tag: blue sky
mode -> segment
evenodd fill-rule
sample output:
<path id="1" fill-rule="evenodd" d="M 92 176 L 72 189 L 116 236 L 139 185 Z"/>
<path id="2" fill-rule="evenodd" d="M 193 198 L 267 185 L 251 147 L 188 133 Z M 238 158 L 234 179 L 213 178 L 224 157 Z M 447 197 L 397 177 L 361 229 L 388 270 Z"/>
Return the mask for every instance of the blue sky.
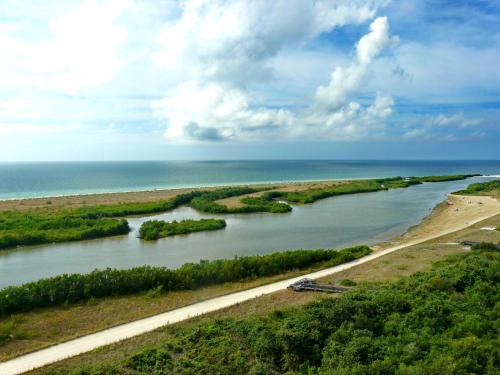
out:
<path id="1" fill-rule="evenodd" d="M 0 161 L 25 160 L 276 159 L 499 159 L 500 145 L 500 1 L 382 0 L 290 0 L 264 1 L 229 0 L 143 1 L 134 0 L 76 1 L 0 1 Z"/>

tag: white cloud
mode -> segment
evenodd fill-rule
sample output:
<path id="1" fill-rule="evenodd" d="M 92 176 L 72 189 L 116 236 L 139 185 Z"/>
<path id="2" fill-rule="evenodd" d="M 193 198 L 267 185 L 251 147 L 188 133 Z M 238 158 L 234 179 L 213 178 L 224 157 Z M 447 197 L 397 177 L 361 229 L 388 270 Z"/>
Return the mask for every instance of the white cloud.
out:
<path id="1" fill-rule="evenodd" d="M 177 87 L 172 94 L 154 104 L 155 112 L 158 117 L 168 119 L 169 125 L 165 134 L 168 139 L 214 140 L 236 139 L 244 135 L 249 139 L 256 138 L 260 132 L 266 129 L 291 125 L 293 121 L 293 115 L 287 110 L 250 109 L 248 95 L 239 89 L 230 86 L 226 87 L 219 83 L 211 83 L 200 85 L 195 82 L 187 82 Z"/>
<path id="2" fill-rule="evenodd" d="M 75 124 L 66 125 L 52 124 L 47 124 L 42 126 L 36 123 L 4 123 L 6 122 L 0 124 L 0 135 L 4 137 L 11 136 L 23 136 L 29 134 L 30 136 L 37 135 L 43 135 L 56 133 L 60 133 L 77 130 L 79 126 Z"/>
<path id="3" fill-rule="evenodd" d="M 127 33 L 125 28 L 117 24 L 116 20 L 129 5 L 129 1 L 110 0 L 102 2 L 88 0 L 69 12 L 48 19 L 36 29 L 21 20 L 5 25 L 0 25 L 0 85 L 6 90 L 31 90 L 52 91 L 75 94 L 82 88 L 97 86 L 109 80 L 121 66 L 118 52 L 125 40 Z"/>
<path id="4" fill-rule="evenodd" d="M 411 129 L 405 131 L 402 136 L 405 139 L 440 139 L 449 141 L 461 139 L 452 133 L 457 129 L 465 129 L 484 124 L 485 120 L 481 118 L 466 117 L 463 113 L 458 113 L 446 115 L 444 114 L 440 114 L 433 116 L 423 116 L 411 119 L 410 124 L 406 125 Z M 469 132 L 464 135 L 469 140 L 471 136 L 475 137 L 483 133 L 474 132 L 470 135 Z"/>
<path id="5" fill-rule="evenodd" d="M 238 83 L 245 83 L 268 79 L 272 73 L 266 63 L 286 45 L 303 43 L 322 33 L 346 24 L 359 24 L 373 17 L 377 8 L 385 4 L 387 0 L 369 0 L 343 1 L 321 0 L 314 1 L 292 0 L 278 0 L 270 2 L 265 0 L 248 1 L 244 0 L 225 1 L 221 0 L 190 0 L 182 2 L 181 17 L 167 24 L 159 39 L 162 48 L 155 56 L 157 63 L 166 69 L 175 69 L 184 68 L 186 73 L 196 74 L 198 77 L 224 79 Z"/>
<path id="6" fill-rule="evenodd" d="M 359 87 L 366 72 L 373 60 L 381 51 L 389 46 L 391 39 L 389 36 L 389 25 L 386 17 L 378 17 L 370 26 L 370 32 L 362 37 L 356 45 L 356 60 L 352 65 L 347 68 L 337 67 L 331 75 L 331 80 L 328 86 L 320 86 L 316 92 L 316 105 L 326 110 L 331 109 L 335 109 L 342 105 L 350 94 Z"/>
<path id="7" fill-rule="evenodd" d="M 427 124 L 430 126 L 457 126 L 461 128 L 465 128 L 478 125 L 483 121 L 481 119 L 471 118 L 466 118 L 463 113 L 458 113 L 451 115 L 447 116 L 443 114 L 433 117 L 427 118 Z"/>
<path id="8" fill-rule="evenodd" d="M 378 94 L 375 104 L 367 109 L 356 103 L 348 104 L 348 98 L 359 86 L 369 66 L 377 55 L 390 44 L 387 19 L 383 17 L 377 19 L 371 24 L 369 33 L 362 37 L 357 45 L 355 62 L 347 69 L 337 68 L 332 75 L 332 80 L 328 86 L 318 88 L 315 102 L 307 113 L 297 113 L 286 109 L 263 108 L 252 97 L 250 89 L 253 84 L 272 80 L 275 74 L 271 62 L 285 47 L 302 45 L 319 35 L 336 27 L 348 24 L 358 24 L 372 18 L 379 7 L 384 5 L 387 1 L 323 1 L 279 0 L 274 2 L 237 0 L 232 2 L 218 1 L 193 0 L 183 2 L 180 17 L 167 25 L 160 38 L 162 49 L 155 56 L 156 62 L 168 72 L 181 75 L 185 79 L 168 92 L 165 98 L 153 104 L 156 116 L 167 123 L 166 138 L 172 141 L 207 140 L 250 140 L 277 134 L 283 137 L 292 137 L 303 132 L 309 134 L 311 127 L 320 127 L 325 117 L 329 117 L 325 128 L 344 127 L 347 134 L 359 129 L 355 122 L 361 121 L 366 125 L 388 115 L 392 110 L 392 99 Z"/>

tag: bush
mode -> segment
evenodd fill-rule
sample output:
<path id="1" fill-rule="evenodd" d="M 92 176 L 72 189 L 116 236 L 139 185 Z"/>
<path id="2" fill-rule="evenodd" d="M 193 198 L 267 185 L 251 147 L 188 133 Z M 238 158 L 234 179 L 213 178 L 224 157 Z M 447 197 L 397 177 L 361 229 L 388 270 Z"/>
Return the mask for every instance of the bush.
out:
<path id="1" fill-rule="evenodd" d="M 338 195 L 377 191 L 392 188 L 407 187 L 416 183 L 444 181 L 467 178 L 473 175 L 456 175 L 448 176 L 411 177 L 407 178 L 400 177 L 372 180 L 347 181 L 324 187 L 293 192 L 268 191 L 273 188 L 229 187 L 211 190 L 197 190 L 180 194 L 170 199 L 156 202 L 138 202 L 88 206 L 70 210 L 66 209 L 42 209 L 27 211 L 12 211 L 0 213 L 0 250 L 11 247 L 56 242 L 75 241 L 129 233 L 127 220 L 117 218 L 132 215 L 141 215 L 168 211 L 187 204 L 201 212 L 224 214 L 261 212 L 278 213 L 290 212 L 293 208 L 285 202 L 277 202 L 276 199 L 298 204 L 312 203 L 318 200 Z M 246 197 L 240 200 L 244 206 L 231 208 L 215 202 L 221 199 L 249 194 L 263 192 L 260 197 Z M 473 190 L 490 191 L 487 189 L 498 189 L 499 180 L 478 187 L 468 186 Z"/>
<path id="2" fill-rule="evenodd" d="M 371 253 L 370 247 L 362 246 L 338 250 L 301 250 L 280 252 L 267 255 L 242 257 L 229 260 L 202 261 L 198 263 L 188 263 L 177 269 L 173 270 L 163 267 L 142 266 L 126 270 L 111 269 L 97 270 L 87 274 L 66 274 L 0 290 L 0 316 L 23 311 L 28 311 L 41 307 L 55 306 L 82 301 L 87 301 L 92 298 L 125 295 L 148 291 L 159 287 L 166 292 L 177 290 L 189 290 L 209 285 L 220 284 L 227 282 L 241 281 L 258 277 L 269 276 L 297 269 L 305 268 L 322 262 L 326 265 L 336 265 L 362 257 Z"/>
<path id="3" fill-rule="evenodd" d="M 261 190 L 245 187 L 236 187 L 234 188 L 223 188 L 211 191 L 196 191 L 180 194 L 166 201 L 152 202 L 122 203 L 110 205 L 99 205 L 83 207 L 71 210 L 63 209 L 42 209 L 27 211 L 9 211 L 0 213 L 0 249 L 12 247 L 56 242 L 75 241 L 102 237 L 128 233 L 130 229 L 126 220 L 115 218 L 125 216 L 147 214 L 167 211 L 188 203 L 199 197 L 212 200 L 256 192 Z"/>
<path id="4" fill-rule="evenodd" d="M 55 242 L 76 241 L 128 233 L 130 229 L 127 221 L 122 219 L 92 219 L 77 217 L 66 216 L 59 214 L 46 215 L 35 213 L 3 213 L 0 217 L 0 249 L 16 246 L 24 246 Z"/>
<path id="5" fill-rule="evenodd" d="M 349 287 L 351 286 L 355 286 L 358 284 L 354 281 L 349 279 L 343 279 L 340 283 L 340 285 Z"/>
<path id="6" fill-rule="evenodd" d="M 500 179 L 495 180 L 486 182 L 470 184 L 466 189 L 455 192 L 455 194 L 468 195 L 477 195 L 483 193 L 495 192 L 494 191 L 500 192 Z"/>
<path id="7" fill-rule="evenodd" d="M 497 374 L 499 369 L 498 348 L 498 304 L 500 293 L 498 282 L 500 253 L 484 251 L 462 254 L 441 262 L 430 272 L 419 273 L 395 283 L 367 285 L 342 294 L 339 298 L 325 299 L 304 306 L 246 319 L 232 319 L 204 320 L 200 323 L 174 330 L 156 345 L 144 348 L 120 363 L 114 362 L 113 368 L 101 374 L 118 372 L 136 374 L 162 373 L 197 374 L 344 374 Z M 445 287 L 436 288 L 438 278 Z"/>
<path id="8" fill-rule="evenodd" d="M 226 223 L 225 220 L 217 219 L 202 219 L 200 220 L 183 220 L 179 222 L 177 221 L 168 222 L 155 220 L 151 221 L 147 221 L 142 224 L 139 231 L 139 238 L 146 240 L 155 240 L 159 238 L 176 235 L 200 231 L 218 230 L 226 227 Z"/>
<path id="9" fill-rule="evenodd" d="M 497 245 L 493 244 L 494 243 L 480 242 L 482 243 L 472 245 L 471 248 L 472 250 L 479 251 L 498 251 Z"/>

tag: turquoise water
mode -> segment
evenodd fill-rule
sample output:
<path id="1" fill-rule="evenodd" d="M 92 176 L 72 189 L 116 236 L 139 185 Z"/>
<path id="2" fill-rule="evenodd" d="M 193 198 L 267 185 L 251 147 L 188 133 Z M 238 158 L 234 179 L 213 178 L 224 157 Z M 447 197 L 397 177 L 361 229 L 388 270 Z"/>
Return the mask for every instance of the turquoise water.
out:
<path id="1" fill-rule="evenodd" d="M 0 199 L 9 199 L 27 197 L 53 196 L 102 192 L 133 191 L 166 188 L 264 182 L 381 177 L 466 173 L 500 174 L 500 161 L 202 161 L 150 161 L 146 162 L 102 162 L 0 163 Z"/>
<path id="2" fill-rule="evenodd" d="M 335 197 L 319 201 L 311 205 L 294 206 L 292 212 L 285 214 L 264 214 L 224 215 L 228 226 L 221 231 L 195 233 L 183 236 L 161 239 L 156 242 L 145 242 L 137 238 L 137 231 L 143 221 L 153 218 L 168 220 L 188 218 L 217 217 L 217 215 L 204 215 L 186 207 L 164 214 L 145 218 L 133 218 L 128 221 L 133 229 L 129 235 L 89 241 L 28 247 L 0 252 L 0 287 L 22 283 L 62 273 L 88 272 L 94 269 L 107 267 L 128 268 L 145 264 L 175 267 L 187 262 L 196 262 L 202 259 L 231 258 L 237 255 L 261 254 L 288 249 L 338 248 L 354 244 L 368 244 L 384 240 L 402 233 L 409 227 L 418 223 L 434 206 L 445 198 L 445 194 L 462 188 L 473 182 L 485 179 L 475 178 L 467 180 L 417 185 L 409 188 Z"/>

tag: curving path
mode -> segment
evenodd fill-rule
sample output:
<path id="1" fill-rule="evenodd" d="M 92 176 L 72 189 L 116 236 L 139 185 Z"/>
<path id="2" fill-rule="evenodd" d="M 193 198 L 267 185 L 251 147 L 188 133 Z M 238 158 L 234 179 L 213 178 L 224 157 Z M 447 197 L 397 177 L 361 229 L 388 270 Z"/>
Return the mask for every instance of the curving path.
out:
<path id="1" fill-rule="evenodd" d="M 24 355 L 5 362 L 0 363 L 0 375 L 11 375 L 20 374 L 71 357 L 135 336 L 152 331 L 160 327 L 178 322 L 256 298 L 260 296 L 285 289 L 288 285 L 305 277 L 315 279 L 331 275 L 367 262 L 396 251 L 417 244 L 460 230 L 496 215 L 500 213 L 500 210 L 470 221 L 451 226 L 446 230 L 423 237 L 373 253 L 357 260 L 301 276 L 222 296 L 173 310 L 160 314 L 121 325 Z"/>

